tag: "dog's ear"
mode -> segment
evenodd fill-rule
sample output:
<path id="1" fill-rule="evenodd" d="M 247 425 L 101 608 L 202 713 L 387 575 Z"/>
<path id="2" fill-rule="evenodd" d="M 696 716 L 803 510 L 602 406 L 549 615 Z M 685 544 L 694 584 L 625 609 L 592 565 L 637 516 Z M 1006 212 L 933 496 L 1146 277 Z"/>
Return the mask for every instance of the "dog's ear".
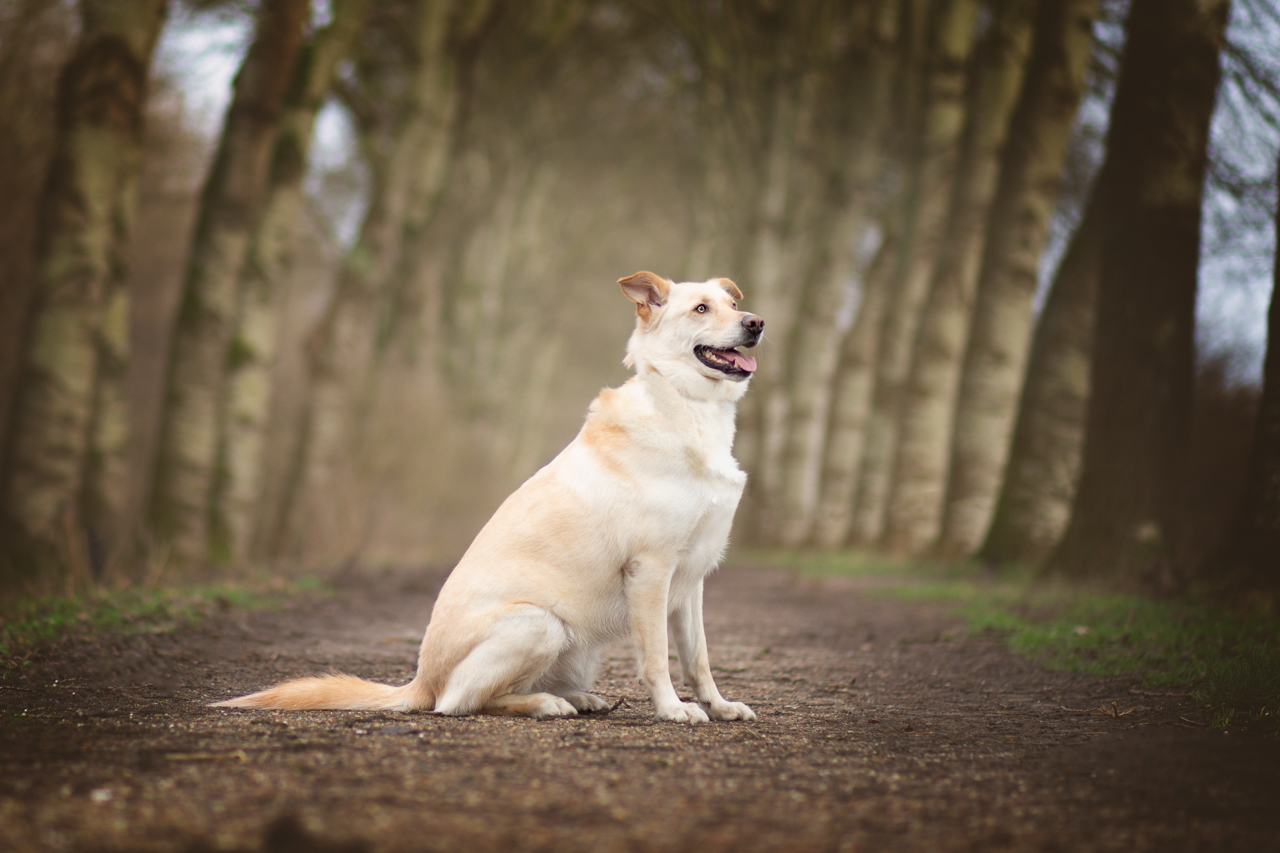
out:
<path id="1" fill-rule="evenodd" d="M 671 283 L 662 277 L 647 271 L 641 271 L 617 281 L 626 296 L 637 304 L 637 312 L 642 315 L 646 315 L 654 308 L 660 307 L 666 303 L 669 294 Z"/>
<path id="2" fill-rule="evenodd" d="M 743 294 L 736 284 L 731 280 L 723 277 L 718 279 L 720 286 L 727 292 L 736 299 L 743 299 Z"/>

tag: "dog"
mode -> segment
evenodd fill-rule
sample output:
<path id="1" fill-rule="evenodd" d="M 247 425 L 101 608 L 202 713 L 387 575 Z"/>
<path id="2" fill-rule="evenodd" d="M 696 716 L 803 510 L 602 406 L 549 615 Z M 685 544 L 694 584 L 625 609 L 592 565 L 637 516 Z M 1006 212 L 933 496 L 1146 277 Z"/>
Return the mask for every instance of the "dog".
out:
<path id="1" fill-rule="evenodd" d="M 416 675 L 407 685 L 395 687 L 343 675 L 304 678 L 215 705 L 219 707 L 270 709 L 425 710 L 454 716 L 478 713 L 547 718 L 604 711 L 610 706 L 592 692 L 603 647 L 630 635 L 636 645 L 640 679 L 649 692 L 658 721 L 756 720 L 749 706 L 723 698 L 710 670 L 702 613 L 704 578 L 718 566 L 727 546 L 732 521 L 747 478 L 732 455 L 736 405 L 746 392 L 757 360 L 736 348 L 757 345 L 765 321 L 736 307 L 743 293 L 729 279 L 676 283 L 646 271 L 618 281 L 638 314 L 623 362 L 636 373 L 625 385 L 598 394 L 577 437 L 555 458 L 510 495 L 476 537 L 439 592 L 421 647 Z M 697 702 L 682 702 L 673 686 L 668 661 L 669 644 L 674 645 L 684 677 Z"/>

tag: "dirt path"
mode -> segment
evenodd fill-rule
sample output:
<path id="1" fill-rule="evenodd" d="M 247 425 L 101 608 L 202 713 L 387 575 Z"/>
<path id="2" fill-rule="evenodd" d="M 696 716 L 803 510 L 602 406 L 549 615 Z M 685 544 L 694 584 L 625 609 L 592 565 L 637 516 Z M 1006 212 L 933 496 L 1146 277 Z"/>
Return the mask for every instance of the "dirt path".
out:
<path id="1" fill-rule="evenodd" d="M 482 851 L 486 850 L 895 851 L 1280 850 L 1280 745 L 1273 741 L 1203 729 L 1203 712 L 1184 697 L 1143 694 L 1137 682 L 1045 671 L 1008 653 L 991 637 L 966 637 L 947 607 L 902 602 L 875 594 L 880 581 L 860 579 L 793 580 L 780 573 L 736 567 L 723 570 L 708 584 L 707 621 L 713 661 L 722 692 L 757 709 L 757 724 L 655 725 L 625 648 L 612 653 L 598 692 L 622 704 L 608 716 L 542 722 L 378 712 L 257 713 L 209 709 L 203 704 L 289 676 L 335 668 L 396 683 L 410 678 L 416 644 L 442 573 L 364 575 L 347 579 L 336 596 L 300 597 L 276 612 L 227 615 L 175 634 L 125 638 L 84 646 L 39 664 L 0 690 L 0 850 Z M 1115 704 L 1124 717 L 1078 712 Z"/>

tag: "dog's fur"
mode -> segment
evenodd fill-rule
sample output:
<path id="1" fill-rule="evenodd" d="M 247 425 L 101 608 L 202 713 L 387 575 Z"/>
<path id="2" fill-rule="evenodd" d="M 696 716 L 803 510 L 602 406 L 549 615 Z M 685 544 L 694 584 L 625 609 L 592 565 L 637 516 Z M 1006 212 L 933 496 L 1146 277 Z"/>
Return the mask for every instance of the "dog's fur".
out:
<path id="1" fill-rule="evenodd" d="M 411 682 L 398 688 L 343 675 L 305 678 L 217 704 L 224 707 L 275 709 L 422 709 L 444 714 L 496 713 L 541 718 L 604 710 L 608 704 L 591 693 L 601 648 L 630 634 L 637 645 L 640 676 L 651 695 L 658 719 L 687 722 L 756 719 L 747 705 L 723 699 L 710 671 L 702 617 L 703 581 L 721 559 L 746 478 L 731 454 L 736 402 L 744 395 L 755 360 L 732 349 L 758 343 L 764 321 L 737 309 L 738 288 L 727 279 L 677 284 L 643 271 L 619 281 L 624 293 L 636 303 L 637 321 L 624 360 L 637 374 L 622 386 L 599 393 L 577 438 L 506 500 L 476 538 L 441 589 L 422 643 L 417 673 Z M 668 666 L 668 634 L 697 703 L 682 703 L 673 687 Z"/>

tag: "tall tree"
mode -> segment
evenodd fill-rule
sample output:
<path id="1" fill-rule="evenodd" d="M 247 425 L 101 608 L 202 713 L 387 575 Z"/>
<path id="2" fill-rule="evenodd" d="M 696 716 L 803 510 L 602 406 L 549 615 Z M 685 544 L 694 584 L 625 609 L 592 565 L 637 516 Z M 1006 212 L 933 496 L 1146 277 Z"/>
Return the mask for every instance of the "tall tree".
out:
<path id="1" fill-rule="evenodd" d="M 350 519 L 325 518 L 323 513 L 308 511 L 309 525 L 293 517 L 316 506 L 306 503 L 310 497 L 326 495 L 336 484 L 354 449 L 357 418 L 352 394 L 367 377 L 375 355 L 379 315 L 391 274 L 402 262 L 406 234 L 420 233 L 437 203 L 460 114 L 460 63 L 469 58 L 468 42 L 481 32 L 493 6 L 490 0 L 413 0 L 384 22 L 380 32 L 389 39 L 366 43 L 359 63 L 365 90 L 343 92 L 361 124 L 361 146 L 372 175 L 371 200 L 354 247 L 343 262 L 333 294 L 306 341 L 309 389 L 297 460 L 277 530 L 270 533 L 274 552 L 283 547 L 287 530 L 328 528 L 337 549 L 354 547 Z M 403 56 L 371 55 L 369 51 L 386 50 L 387 42 L 408 41 Z"/>
<path id="2" fill-rule="evenodd" d="M 1206 574 L 1238 589 L 1267 591 L 1274 596 L 1280 594 L 1280 254 L 1277 254 L 1273 288 L 1268 317 L 1268 337 L 1263 369 L 1263 386 L 1258 410 L 1245 493 L 1234 518 L 1221 542 L 1204 567 Z M 1280 239 L 1280 206 L 1277 206 L 1276 233 Z"/>
<path id="3" fill-rule="evenodd" d="M 1101 239 L 1101 214 L 1096 195 L 1088 204 L 1055 277 L 1040 318 L 1030 352 L 1008 460 L 993 516 L 978 557 L 992 566 L 1018 565 L 1037 566 L 1047 557 L 1065 530 L 1078 481 L 1088 399 Z M 948 538 L 949 556 L 960 556 L 968 552 Z"/>
<path id="4" fill-rule="evenodd" d="M 274 146 L 266 194 L 240 277 L 223 401 L 220 405 L 219 453 L 213 500 L 215 549 L 241 560 L 252 551 L 264 463 L 262 456 L 271 392 L 271 375 L 279 333 L 277 317 L 281 296 L 293 266 L 292 256 L 304 203 L 303 180 L 316 117 L 332 86 L 337 67 L 348 54 L 363 25 L 372 0 L 336 0 L 329 23 L 316 31 L 300 52 Z"/>
<path id="5" fill-rule="evenodd" d="M 883 236 L 863 283 L 854 323 L 842 342 L 840 357 L 833 383 L 829 420 L 823 451 L 823 463 L 819 498 L 815 509 L 812 537 L 814 543 L 823 548 L 838 548 L 848 540 L 859 466 L 862 456 L 871 406 L 878 337 L 897 251 L 895 234 L 890 233 Z"/>
<path id="6" fill-rule="evenodd" d="M 7 513 L 16 526 L 11 544 L 33 546 L 28 558 L 66 562 L 84 560 L 89 546 L 82 539 L 82 524 L 91 527 L 91 542 L 103 534 L 119 540 L 126 501 L 124 375 L 128 341 L 128 306 L 124 260 L 135 207 L 146 91 L 152 53 L 166 13 L 167 0 L 86 0 L 81 4 L 82 28 L 78 45 L 58 80 L 56 149 L 40 205 L 38 271 L 27 353 L 21 374 L 4 496 Z"/>
<path id="7" fill-rule="evenodd" d="M 818 501 L 834 376 L 840 361 L 841 343 L 849 329 L 844 310 L 849 302 L 859 247 L 871 223 L 873 190 L 884 159 L 884 146 L 897 64 L 895 52 L 900 16 L 898 0 L 880 0 L 864 7 L 865 18 L 856 21 L 850 50 L 829 76 L 836 103 L 822 110 L 828 117 L 819 128 L 817 148 L 824 171 L 821 190 L 829 195 L 817 211 L 816 263 L 805 281 L 789 339 L 784 386 L 787 402 L 780 460 L 781 475 L 775 500 L 773 537 L 786 546 L 802 544 L 810 534 Z"/>
<path id="8" fill-rule="evenodd" d="M 996 190 L 1001 152 L 1026 68 L 1035 4 L 1032 0 L 1001 0 L 993 5 L 991 21 L 976 50 L 970 77 L 962 150 L 942 241 L 932 275 L 919 329 L 912 349 L 910 371 L 905 385 L 887 508 L 885 543 L 892 552 L 914 555 L 931 543 L 937 532 L 945 483 L 957 385 L 991 202 Z"/>
<path id="9" fill-rule="evenodd" d="M 267 186 L 275 140 L 308 17 L 310 0 L 263 0 L 257 12 L 255 37 L 237 75 L 216 154 L 201 195 L 200 208 L 182 290 L 170 356 L 150 508 L 153 532 L 170 545 L 172 558 L 181 563 L 202 564 L 209 556 L 209 520 L 228 351 L 232 336 L 239 277 Z"/>
<path id="10" fill-rule="evenodd" d="M 1100 194 L 1104 212 L 1097 316 L 1082 471 L 1069 525 L 1048 566 L 1054 572 L 1077 577 L 1104 577 L 1131 584 L 1172 559 L 1170 536 L 1181 502 L 1183 464 L 1189 428 L 1194 361 L 1194 327 L 1202 195 L 1209 127 L 1219 76 L 1219 59 L 1229 0 L 1134 0 L 1127 24 L 1128 37 L 1107 140 L 1107 157 L 1095 191 Z"/>
<path id="11" fill-rule="evenodd" d="M 972 327 L 964 357 L 950 451 L 951 455 L 937 553 L 947 557 L 961 557 L 973 552 L 988 526 L 1004 472 L 1031 333 L 1033 299 L 1040 256 L 1046 241 L 1050 217 L 1058 192 L 1071 130 L 1083 90 L 1098 0 L 1040 0 L 1027 76 L 1012 121 L 993 206 L 973 310 Z M 1061 481 L 1060 477 L 1038 483 L 1028 467 L 1026 489 Z M 1044 370 L 1055 363 L 1053 345 L 1046 343 Z M 1072 276 L 1056 287 L 1074 287 L 1081 279 Z M 1045 323 L 1055 322 L 1046 310 Z"/>
<path id="12" fill-rule="evenodd" d="M 904 145 L 909 162 L 902 192 L 904 201 L 896 270 L 878 341 L 875 388 L 860 471 L 853 523 L 853 539 L 865 543 L 877 542 L 883 533 L 891 470 L 896 451 L 903 390 L 909 368 L 911 347 L 915 338 L 934 265 L 941 246 L 958 161 L 965 114 L 965 73 L 974 44 L 974 28 L 980 4 L 972 0 L 940 0 L 915 5 L 910 26 L 926 28 L 926 46 L 917 64 L 920 115 L 906 117 L 915 127 Z"/>

